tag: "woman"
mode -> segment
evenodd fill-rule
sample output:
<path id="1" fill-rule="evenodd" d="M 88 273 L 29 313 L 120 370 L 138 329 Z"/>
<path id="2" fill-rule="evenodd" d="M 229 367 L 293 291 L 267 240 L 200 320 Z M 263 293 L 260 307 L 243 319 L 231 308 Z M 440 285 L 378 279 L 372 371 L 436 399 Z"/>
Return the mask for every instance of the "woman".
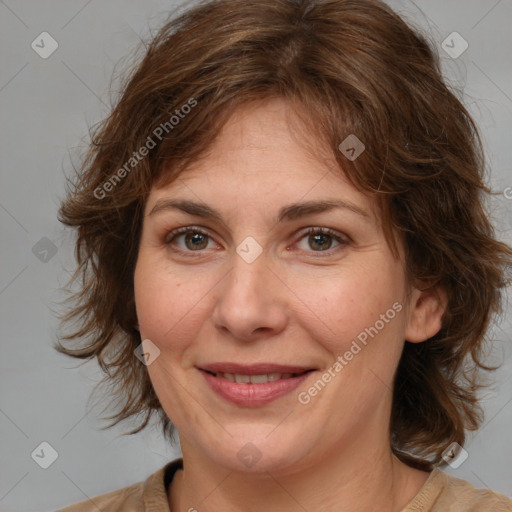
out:
<path id="1" fill-rule="evenodd" d="M 84 359 L 97 358 L 123 407 L 113 416 L 114 424 L 138 414 L 146 414 L 138 433 L 157 412 L 167 439 L 178 430 L 183 455 L 142 482 L 64 509 L 68 511 L 248 511 L 449 511 L 512 510 L 509 498 L 445 475 L 439 466 L 457 455 L 464 443 L 466 430 L 475 430 L 482 420 L 477 398 L 478 381 L 474 369 L 484 368 L 482 348 L 489 323 L 499 307 L 512 249 L 495 239 L 484 209 L 483 157 L 477 130 L 467 111 L 442 81 L 437 58 L 425 40 L 378 0 L 222 0 L 205 2 L 166 24 L 152 41 L 112 113 L 96 134 L 82 173 L 60 209 L 60 221 L 78 229 L 77 254 L 83 287 L 66 319 L 81 319 L 83 325 L 64 339 L 89 338 L 84 345 L 55 347 L 61 352 Z"/>

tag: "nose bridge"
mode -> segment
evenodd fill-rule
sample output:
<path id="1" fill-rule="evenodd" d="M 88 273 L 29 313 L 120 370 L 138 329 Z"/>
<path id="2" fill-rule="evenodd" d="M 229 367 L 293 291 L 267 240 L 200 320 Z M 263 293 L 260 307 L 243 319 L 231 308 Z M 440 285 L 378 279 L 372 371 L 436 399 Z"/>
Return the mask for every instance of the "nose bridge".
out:
<path id="1" fill-rule="evenodd" d="M 254 308 L 259 308 L 263 306 L 266 300 L 272 300 L 272 293 L 263 293 L 266 284 L 268 285 L 269 278 L 268 274 L 272 275 L 266 256 L 262 254 L 255 258 L 246 259 L 238 253 L 233 258 L 233 262 L 232 269 L 228 278 L 224 292 L 224 297 L 228 300 L 233 300 L 241 306 L 250 306 Z M 270 291 L 267 285 L 267 292 Z"/>
<path id="2" fill-rule="evenodd" d="M 271 263 L 263 252 L 255 256 L 254 248 L 249 245 L 249 251 L 243 243 L 237 248 L 237 254 L 234 255 L 232 267 L 222 284 L 217 296 L 213 318 L 217 327 L 231 332 L 234 337 L 242 339 L 249 339 L 255 331 L 270 330 L 278 331 L 283 327 L 286 320 L 285 306 L 279 288 L 276 283 L 277 279 L 271 268 Z"/>

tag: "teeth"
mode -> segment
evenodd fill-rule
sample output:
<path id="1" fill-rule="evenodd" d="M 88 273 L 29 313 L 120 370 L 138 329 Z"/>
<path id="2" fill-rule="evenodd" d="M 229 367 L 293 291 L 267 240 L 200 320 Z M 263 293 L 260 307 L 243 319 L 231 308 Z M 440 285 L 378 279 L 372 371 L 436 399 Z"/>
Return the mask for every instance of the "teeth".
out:
<path id="1" fill-rule="evenodd" d="M 250 378 L 251 383 L 259 384 L 260 383 L 264 383 L 268 382 L 268 375 L 252 375 Z"/>
<path id="2" fill-rule="evenodd" d="M 231 374 L 229 373 L 217 372 L 215 377 L 224 378 L 230 382 L 245 383 L 249 383 L 258 384 L 277 381 L 277 380 L 290 378 L 295 375 L 291 373 L 275 373 L 256 375 Z"/>

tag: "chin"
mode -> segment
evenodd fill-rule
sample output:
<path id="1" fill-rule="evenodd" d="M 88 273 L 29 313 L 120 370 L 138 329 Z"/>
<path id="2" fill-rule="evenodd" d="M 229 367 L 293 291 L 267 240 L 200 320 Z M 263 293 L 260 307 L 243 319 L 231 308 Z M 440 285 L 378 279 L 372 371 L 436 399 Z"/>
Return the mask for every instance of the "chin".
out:
<path id="1" fill-rule="evenodd" d="M 283 429 L 279 433 L 275 430 L 276 426 L 265 425 L 259 428 L 253 425 L 250 429 L 245 425 L 240 427 L 240 434 L 232 434 L 235 429 L 231 426 L 226 429 L 233 437 L 226 433 L 214 443 L 206 441 L 207 448 L 202 453 L 208 453 L 213 462 L 231 471 L 254 474 L 271 472 L 283 474 L 292 473 L 299 468 L 303 459 L 309 459 L 308 454 L 314 453 L 314 442 L 309 450 L 304 441 L 304 435 L 299 432 L 293 434 Z"/>

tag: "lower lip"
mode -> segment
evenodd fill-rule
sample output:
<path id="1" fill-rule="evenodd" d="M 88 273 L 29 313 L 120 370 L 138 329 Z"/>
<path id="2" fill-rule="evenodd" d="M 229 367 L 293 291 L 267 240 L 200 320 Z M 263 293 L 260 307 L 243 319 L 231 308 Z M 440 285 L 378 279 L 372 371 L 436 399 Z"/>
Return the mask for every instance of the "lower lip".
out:
<path id="1" fill-rule="evenodd" d="M 232 382 L 224 378 L 220 378 L 202 370 L 201 371 L 212 390 L 225 399 L 239 406 L 254 407 L 264 405 L 290 393 L 298 387 L 312 372 L 310 371 L 298 376 L 271 382 L 255 384 L 251 383 L 240 383 Z"/>

